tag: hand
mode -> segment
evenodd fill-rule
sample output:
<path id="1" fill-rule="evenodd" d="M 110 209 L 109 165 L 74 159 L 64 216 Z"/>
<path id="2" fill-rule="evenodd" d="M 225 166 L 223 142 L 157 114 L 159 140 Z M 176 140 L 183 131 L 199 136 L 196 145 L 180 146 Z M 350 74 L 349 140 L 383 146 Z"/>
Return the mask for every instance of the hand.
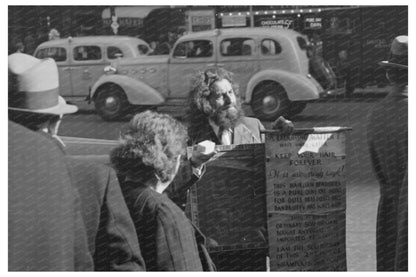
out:
<path id="1" fill-rule="evenodd" d="M 272 124 L 272 129 L 275 130 L 279 131 L 282 134 L 290 134 L 292 133 L 294 129 L 294 125 L 290 120 L 286 120 L 283 116 L 281 116 L 275 120 Z"/>
<path id="2" fill-rule="evenodd" d="M 196 147 L 195 147 L 192 153 L 192 155 L 190 161 L 192 166 L 196 168 L 197 168 L 201 167 L 204 163 L 208 162 L 217 152 L 215 150 L 208 153 L 206 153 L 203 149 Z"/>

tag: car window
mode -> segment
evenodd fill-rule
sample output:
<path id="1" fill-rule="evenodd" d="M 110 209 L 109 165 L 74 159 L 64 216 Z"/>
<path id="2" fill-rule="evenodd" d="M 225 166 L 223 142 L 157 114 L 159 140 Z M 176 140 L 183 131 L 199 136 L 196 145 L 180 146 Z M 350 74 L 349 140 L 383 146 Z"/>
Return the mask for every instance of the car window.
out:
<path id="1" fill-rule="evenodd" d="M 140 55 L 144 55 L 148 54 L 149 50 L 149 47 L 148 46 L 143 44 L 140 44 L 136 47 L 138 47 L 138 52 L 139 50 Z"/>
<path id="2" fill-rule="evenodd" d="M 66 49 L 61 47 L 49 47 L 51 48 L 46 48 L 38 50 L 35 56 L 40 59 L 47 58 L 52 58 L 57 62 L 66 61 L 67 57 Z"/>
<path id="3" fill-rule="evenodd" d="M 308 42 L 302 37 L 297 37 L 297 41 L 299 46 L 302 50 L 307 50 L 308 46 Z"/>
<path id="4" fill-rule="evenodd" d="M 211 57 L 213 54 L 213 45 L 211 41 L 207 40 L 192 40 L 194 41 L 189 41 L 183 42 L 178 44 L 174 50 L 173 55 L 175 57 L 197 58 L 206 57 Z"/>
<path id="5" fill-rule="evenodd" d="M 249 56 L 254 54 L 255 44 L 254 40 L 250 38 L 234 38 L 230 39 L 225 39 L 221 41 L 221 55 L 224 56 Z"/>
<path id="6" fill-rule="evenodd" d="M 78 46 L 74 48 L 73 56 L 75 61 L 79 61 L 96 60 L 100 60 L 102 56 L 100 47 L 98 46 Z"/>
<path id="7" fill-rule="evenodd" d="M 124 55 L 121 49 L 117 47 L 112 46 L 108 46 L 110 47 L 107 47 L 107 58 L 110 59 L 115 59 L 119 57 L 123 57 Z"/>
<path id="8" fill-rule="evenodd" d="M 281 53 L 282 52 L 282 48 L 280 44 L 276 41 L 272 39 L 264 39 L 261 44 L 261 49 L 262 55 L 268 56 L 271 55 L 277 55 Z"/>

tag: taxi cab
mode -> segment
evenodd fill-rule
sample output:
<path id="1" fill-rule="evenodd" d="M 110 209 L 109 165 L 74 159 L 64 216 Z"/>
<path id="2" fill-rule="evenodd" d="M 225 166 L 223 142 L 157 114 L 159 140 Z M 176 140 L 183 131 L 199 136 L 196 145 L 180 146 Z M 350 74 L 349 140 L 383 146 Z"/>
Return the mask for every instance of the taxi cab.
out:
<path id="1" fill-rule="evenodd" d="M 119 59 L 106 69 L 106 73 L 93 86 L 91 92 L 91 98 L 94 102 L 98 113 L 106 120 L 111 120 L 122 116 L 130 105 L 145 107 L 163 105 L 185 101 L 188 95 L 191 76 L 197 71 L 203 71 L 209 68 L 221 67 L 232 72 L 240 88 L 240 96 L 243 102 L 250 105 L 256 117 L 266 120 L 273 120 L 281 115 L 288 116 L 300 113 L 306 106 L 308 101 L 317 99 L 327 91 L 313 78 L 309 71 L 308 42 L 307 37 L 293 30 L 266 28 L 235 28 L 231 29 L 220 29 L 191 33 L 178 39 L 169 55 L 155 56 L 144 56 L 134 59 Z"/>
<path id="2" fill-rule="evenodd" d="M 85 99 L 88 95 L 91 87 L 103 73 L 103 68 L 119 57 L 134 58 L 149 54 L 152 50 L 146 42 L 138 38 L 123 36 L 86 36 L 84 37 L 77 37 L 47 41 L 39 45 L 34 52 L 34 56 L 40 59 L 49 57 L 55 60 L 59 69 L 60 95 L 70 101 L 78 98 Z"/>

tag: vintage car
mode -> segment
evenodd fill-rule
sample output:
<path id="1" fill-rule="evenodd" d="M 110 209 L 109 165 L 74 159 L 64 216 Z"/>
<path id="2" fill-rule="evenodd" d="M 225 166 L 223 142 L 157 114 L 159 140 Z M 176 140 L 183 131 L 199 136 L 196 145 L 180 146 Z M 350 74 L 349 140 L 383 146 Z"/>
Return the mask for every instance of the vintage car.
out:
<path id="1" fill-rule="evenodd" d="M 270 28 L 234 28 L 232 29 L 218 29 L 193 33 L 181 37 L 175 44 L 170 55 L 154 56 L 142 56 L 135 59 L 119 59 L 106 68 L 106 72 L 93 86 L 91 92 L 91 100 L 95 102 L 96 111 L 106 120 L 116 119 L 123 115 L 131 105 L 140 106 L 176 105 L 187 98 L 190 86 L 190 77 L 197 71 L 205 70 L 210 67 L 222 67 L 234 73 L 235 78 L 239 85 L 239 92 L 243 103 L 250 104 L 254 113 L 259 119 L 272 120 L 281 115 L 291 116 L 302 112 L 308 101 L 317 99 L 326 92 L 322 87 L 311 75 L 309 71 L 308 44 L 307 38 L 296 31 Z"/>
<path id="2" fill-rule="evenodd" d="M 54 59 L 58 65 L 60 82 L 60 94 L 69 101 L 76 101 L 76 99 L 84 99 L 89 95 L 89 91 L 93 85 L 103 73 L 103 68 L 119 57 L 130 58 L 134 58 L 148 54 L 152 50 L 146 42 L 138 38 L 123 36 L 85 36 L 47 41 L 39 45 L 34 52 L 34 56 L 38 58 L 44 58 L 49 57 Z"/>

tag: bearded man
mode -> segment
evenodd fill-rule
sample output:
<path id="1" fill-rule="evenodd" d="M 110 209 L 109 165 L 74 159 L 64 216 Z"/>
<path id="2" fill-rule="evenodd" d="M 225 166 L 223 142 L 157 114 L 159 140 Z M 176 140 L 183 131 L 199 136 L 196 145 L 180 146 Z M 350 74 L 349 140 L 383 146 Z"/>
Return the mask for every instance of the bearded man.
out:
<path id="1" fill-rule="evenodd" d="M 234 81 L 231 73 L 221 68 L 216 70 L 208 70 L 204 72 L 199 72 L 193 79 L 189 100 L 189 124 L 188 131 L 192 145 L 205 140 L 210 140 L 220 145 L 260 143 L 264 142 L 264 136 L 260 132 L 265 128 L 258 119 L 244 116 L 239 95 L 238 86 Z M 280 116 L 272 125 L 272 129 L 276 129 L 284 133 L 291 133 L 294 127 L 292 122 Z"/>

